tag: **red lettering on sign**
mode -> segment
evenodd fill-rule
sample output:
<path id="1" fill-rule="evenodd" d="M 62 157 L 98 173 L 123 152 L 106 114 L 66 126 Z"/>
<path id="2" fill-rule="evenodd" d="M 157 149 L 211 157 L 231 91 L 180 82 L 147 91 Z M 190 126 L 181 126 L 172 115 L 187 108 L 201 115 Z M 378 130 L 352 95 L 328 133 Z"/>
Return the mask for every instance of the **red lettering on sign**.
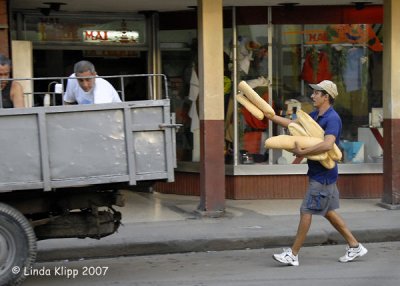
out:
<path id="1" fill-rule="evenodd" d="M 315 42 L 317 39 L 317 35 L 315 34 L 309 34 L 309 40 L 307 41 L 311 42 Z"/>
<path id="2" fill-rule="evenodd" d="M 92 38 L 92 32 L 90 31 L 85 31 L 85 40 L 89 40 L 87 39 Z"/>
<path id="3" fill-rule="evenodd" d="M 85 31 L 85 40 L 89 40 L 96 41 L 100 40 L 103 41 L 107 41 L 108 39 L 108 32 L 106 31 Z"/>
<path id="4" fill-rule="evenodd" d="M 315 33 L 307 35 L 309 36 L 309 40 L 307 41 L 312 42 L 323 42 L 327 41 L 327 37 L 326 33 Z"/>

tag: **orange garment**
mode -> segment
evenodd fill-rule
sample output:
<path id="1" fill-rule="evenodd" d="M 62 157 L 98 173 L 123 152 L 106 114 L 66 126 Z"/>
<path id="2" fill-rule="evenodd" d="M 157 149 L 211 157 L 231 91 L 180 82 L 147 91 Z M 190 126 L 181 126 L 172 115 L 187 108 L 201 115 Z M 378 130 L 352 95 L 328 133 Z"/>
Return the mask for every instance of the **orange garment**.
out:
<path id="1" fill-rule="evenodd" d="M 257 129 L 264 130 L 268 128 L 268 119 L 264 118 L 263 120 L 260 120 L 253 116 L 247 109 L 242 106 L 241 111 L 245 120 L 246 124 L 250 127 L 254 129 Z M 268 93 L 266 93 L 261 97 L 267 102 L 269 101 Z"/>
<path id="2" fill-rule="evenodd" d="M 322 51 L 318 51 L 312 50 L 307 53 L 305 61 L 303 66 L 302 73 L 302 79 L 309 83 L 318 83 L 324 80 L 329 80 L 333 77 L 330 71 L 329 59 L 327 54 Z"/>
<path id="3" fill-rule="evenodd" d="M 251 154 L 260 154 L 260 149 L 262 137 L 262 132 L 268 128 L 269 123 L 267 118 L 260 120 L 253 116 L 246 108 L 242 107 L 241 111 L 246 123 L 249 127 L 256 130 L 252 131 L 248 131 L 244 132 L 243 139 L 243 146 L 245 150 Z M 267 103 L 269 99 L 268 93 L 265 93 L 262 97 Z"/>
<path id="4" fill-rule="evenodd" d="M 251 154 L 259 154 L 260 152 L 260 148 L 262 135 L 262 131 L 251 131 L 249 132 L 245 132 L 243 138 L 243 146 L 246 151 Z"/>

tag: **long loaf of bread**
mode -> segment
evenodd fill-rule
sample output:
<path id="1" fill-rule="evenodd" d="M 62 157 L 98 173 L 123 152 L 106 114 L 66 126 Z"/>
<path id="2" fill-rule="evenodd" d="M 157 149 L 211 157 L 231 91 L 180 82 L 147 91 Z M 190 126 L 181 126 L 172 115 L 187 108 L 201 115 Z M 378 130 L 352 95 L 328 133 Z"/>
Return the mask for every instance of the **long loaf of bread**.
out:
<path id="1" fill-rule="evenodd" d="M 323 139 L 324 137 L 324 131 L 318 123 L 313 119 L 305 112 L 301 110 L 296 111 L 297 119 L 300 124 L 305 130 L 309 136 Z"/>
<path id="2" fill-rule="evenodd" d="M 323 160 L 320 160 L 320 162 L 325 168 L 330 169 L 334 168 L 336 164 L 334 160 L 329 156 L 327 156 L 327 158 Z"/>
<path id="3" fill-rule="evenodd" d="M 306 148 L 318 144 L 324 140 L 318 138 L 305 136 L 277 135 L 279 136 L 275 136 L 268 138 L 265 142 L 265 147 L 273 149 L 284 149 L 290 152 L 295 146 L 295 142 L 297 142 L 300 148 Z M 319 154 L 304 156 L 306 158 L 311 160 L 318 161 L 327 160 L 328 156 L 326 152 L 322 152 L 324 153 Z"/>
<path id="4" fill-rule="evenodd" d="M 249 100 L 251 102 L 263 112 L 267 117 L 272 118 L 275 114 L 275 112 L 272 107 L 253 90 L 245 81 L 241 81 L 238 85 L 238 89 L 246 95 L 246 96 Z"/>
<path id="5" fill-rule="evenodd" d="M 264 118 L 264 113 L 248 100 L 244 95 L 240 94 L 236 94 L 236 100 L 241 104 L 254 116 L 258 119 L 261 120 Z"/>
<path id="6" fill-rule="evenodd" d="M 299 124 L 295 122 L 291 122 L 288 126 L 289 133 L 293 136 L 303 136 L 310 137 L 304 128 Z"/>
<path id="7" fill-rule="evenodd" d="M 329 150 L 328 152 L 328 156 L 329 156 L 335 161 L 340 161 L 342 158 L 342 153 L 338 146 L 335 144 L 334 143 L 333 149 Z"/>
<path id="8" fill-rule="evenodd" d="M 279 136 L 275 136 L 268 138 L 265 142 L 265 146 L 266 148 L 277 149 L 284 149 L 289 150 L 295 148 L 295 142 L 297 142 L 299 147 L 301 148 L 305 148 L 316 145 L 317 144 L 322 142 L 323 140 L 319 138 L 313 137 L 298 136 L 284 135 L 277 135 Z"/>

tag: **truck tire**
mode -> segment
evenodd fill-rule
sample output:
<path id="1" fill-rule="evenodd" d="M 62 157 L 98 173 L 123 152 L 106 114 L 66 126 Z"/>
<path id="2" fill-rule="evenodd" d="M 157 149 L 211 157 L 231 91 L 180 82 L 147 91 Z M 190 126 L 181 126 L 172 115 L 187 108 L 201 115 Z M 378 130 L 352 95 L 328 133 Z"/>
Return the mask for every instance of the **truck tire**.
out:
<path id="1" fill-rule="evenodd" d="M 35 261 L 37 251 L 36 238 L 33 229 L 31 225 L 24 215 L 14 208 L 6 204 L 0 203 L 0 285 L 18 285 L 25 279 L 24 272 L 25 269 L 30 269 Z"/>

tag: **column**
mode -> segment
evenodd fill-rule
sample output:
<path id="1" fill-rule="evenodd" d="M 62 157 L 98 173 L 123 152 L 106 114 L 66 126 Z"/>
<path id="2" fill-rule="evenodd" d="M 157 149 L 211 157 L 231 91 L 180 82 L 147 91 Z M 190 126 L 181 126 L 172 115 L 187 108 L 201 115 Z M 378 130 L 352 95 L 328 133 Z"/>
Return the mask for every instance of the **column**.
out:
<path id="1" fill-rule="evenodd" d="M 0 53 L 8 57 L 10 56 L 9 53 L 10 49 L 9 36 L 8 38 L 9 33 L 8 20 L 8 10 L 7 1 L 5 0 L 0 0 Z"/>
<path id="2" fill-rule="evenodd" d="M 218 216 L 224 213 L 225 206 L 225 176 L 224 153 L 224 102 L 223 98 L 224 94 L 223 85 L 223 9 L 222 0 L 198 0 L 198 71 L 200 87 L 199 106 L 200 129 L 200 203 L 198 211 L 207 216 Z"/>
<path id="3" fill-rule="evenodd" d="M 400 35 L 398 32 L 400 28 L 400 1 L 396 0 L 384 0 L 384 50 L 383 63 L 384 67 L 383 76 L 383 97 L 384 119 L 383 125 L 384 129 L 384 154 L 383 173 L 384 187 L 382 201 L 383 205 L 391 209 L 400 209 L 400 151 L 398 142 L 400 142 L 400 57 L 397 55 L 400 48 Z"/>

